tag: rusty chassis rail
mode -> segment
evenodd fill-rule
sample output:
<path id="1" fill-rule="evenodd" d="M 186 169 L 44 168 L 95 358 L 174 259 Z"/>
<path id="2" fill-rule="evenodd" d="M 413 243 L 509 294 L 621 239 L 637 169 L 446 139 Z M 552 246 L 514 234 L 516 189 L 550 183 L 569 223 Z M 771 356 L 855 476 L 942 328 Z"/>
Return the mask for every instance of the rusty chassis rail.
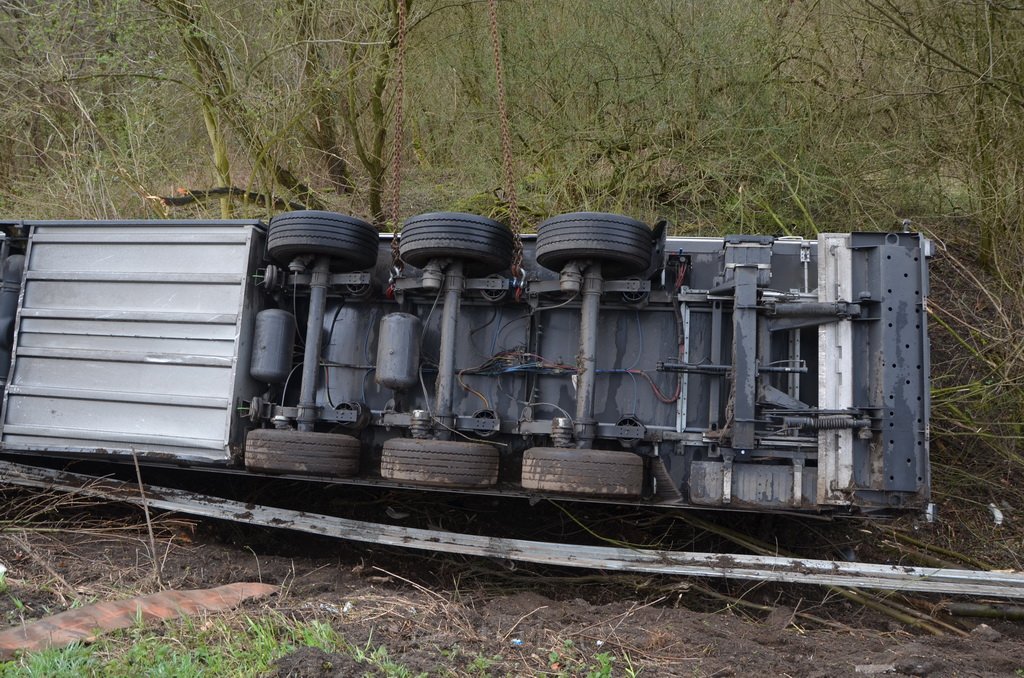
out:
<path id="1" fill-rule="evenodd" d="M 952 595 L 1024 599 L 1024 573 L 982 571 L 844 562 L 773 556 L 687 552 L 574 545 L 489 537 L 368 522 L 245 503 L 177 489 L 144 485 L 145 499 L 135 484 L 109 479 L 0 461 L 0 483 L 39 488 L 102 498 L 174 512 L 265 527 L 273 527 L 367 543 L 578 568 L 684 576 L 709 577 L 888 590 L 913 591 Z"/>

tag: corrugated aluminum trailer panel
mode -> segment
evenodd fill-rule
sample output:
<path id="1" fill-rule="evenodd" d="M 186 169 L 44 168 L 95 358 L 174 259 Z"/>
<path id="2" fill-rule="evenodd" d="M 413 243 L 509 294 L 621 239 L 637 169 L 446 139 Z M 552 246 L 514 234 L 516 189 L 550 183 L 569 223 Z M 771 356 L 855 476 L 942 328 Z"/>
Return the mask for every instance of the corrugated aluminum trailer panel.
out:
<path id="1" fill-rule="evenodd" d="M 139 453 L 141 457 L 170 455 L 189 461 L 226 462 L 242 442 L 235 405 L 257 392 L 247 373 L 254 308 L 249 272 L 262 249 L 263 233 L 257 221 L 185 222 L 141 222 L 30 222 L 26 269 L 18 315 L 13 366 L 3 405 L 3 446 L 8 449 L 52 450 L 84 455 Z"/>

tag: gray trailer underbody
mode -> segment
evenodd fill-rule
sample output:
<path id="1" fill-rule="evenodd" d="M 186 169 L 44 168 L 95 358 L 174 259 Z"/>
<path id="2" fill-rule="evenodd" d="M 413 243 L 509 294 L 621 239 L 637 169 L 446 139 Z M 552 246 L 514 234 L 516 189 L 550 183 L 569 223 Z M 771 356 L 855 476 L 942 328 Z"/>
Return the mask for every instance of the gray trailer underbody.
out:
<path id="1" fill-rule="evenodd" d="M 448 274 L 445 285 L 434 284 L 430 271 L 410 267 L 393 277 L 389 234 L 381 235 L 375 267 L 343 272 L 276 266 L 265 258 L 266 226 L 254 221 L 18 222 L 8 240 L 25 253 L 2 416 L 2 451 L 27 458 L 129 459 L 153 463 L 242 469 L 247 465 L 246 437 L 253 430 L 341 432 L 358 440 L 358 471 L 344 474 L 343 482 L 531 496 L 579 496 L 570 485 L 559 491 L 530 489 L 521 482 L 524 451 L 538 446 L 584 457 L 604 451 L 642 460 L 642 489 L 635 495 L 590 497 L 609 502 L 802 512 L 862 512 L 920 507 L 929 499 L 928 431 L 927 240 L 911 233 L 824 234 L 815 239 L 758 237 L 675 238 L 653 230 L 651 266 L 640 274 L 585 281 L 583 293 L 566 294 L 565 276 L 536 264 L 534 238 L 525 236 L 524 285 L 506 272 L 480 277 Z M 468 441 L 497 450 L 494 482 L 468 488 L 381 474 L 382 450 L 397 438 Z M 267 348 L 254 338 L 258 315 L 270 309 L 299 329 L 299 344 Z M 252 361 L 285 360 L 285 378 L 272 383 L 252 375 Z M 305 334 L 311 310 L 321 308 L 312 321 L 320 336 Z M 580 360 L 587 341 L 594 346 L 592 365 Z M 382 357 L 385 341 L 408 348 Z M 309 479 L 343 481 L 317 471 Z M 588 337 L 587 315 L 600 317 Z"/>

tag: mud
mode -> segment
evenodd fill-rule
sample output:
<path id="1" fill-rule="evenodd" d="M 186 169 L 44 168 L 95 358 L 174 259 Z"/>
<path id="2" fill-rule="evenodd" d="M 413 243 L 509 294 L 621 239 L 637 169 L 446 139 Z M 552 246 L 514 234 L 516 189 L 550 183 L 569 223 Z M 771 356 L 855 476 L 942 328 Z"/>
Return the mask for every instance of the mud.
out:
<path id="1" fill-rule="evenodd" d="M 7 593 L 0 595 L 0 617 L 5 627 L 65 609 L 77 599 L 111 599 L 158 589 L 153 573 L 159 568 L 164 587 L 197 588 L 242 581 L 258 581 L 280 585 L 283 591 L 269 602 L 249 604 L 251 614 L 268 607 L 302 619 L 318 618 L 335 626 L 353 649 L 384 646 L 391 660 L 415 674 L 469 676 L 586 675 L 611 660 L 611 675 L 676 676 L 1015 676 L 1024 671 L 1024 625 L 947 619 L 967 634 L 933 637 L 818 588 L 787 587 L 635 576 L 523 566 L 514 569 L 493 560 L 431 555 L 357 545 L 272 530 L 251 529 L 223 524 L 178 522 L 158 528 L 156 569 L 150 556 L 148 537 L 138 526 L 106 531 L 21 532 L 16 538 L 0 535 L 0 558 L 9 568 Z M 371 667 L 346 654 L 302 648 L 277 660 L 267 675 L 277 677 L 374 675 Z M 721 600 L 721 595 L 743 600 L 764 608 L 756 610 Z M 928 597 L 924 605 L 942 602 Z"/>

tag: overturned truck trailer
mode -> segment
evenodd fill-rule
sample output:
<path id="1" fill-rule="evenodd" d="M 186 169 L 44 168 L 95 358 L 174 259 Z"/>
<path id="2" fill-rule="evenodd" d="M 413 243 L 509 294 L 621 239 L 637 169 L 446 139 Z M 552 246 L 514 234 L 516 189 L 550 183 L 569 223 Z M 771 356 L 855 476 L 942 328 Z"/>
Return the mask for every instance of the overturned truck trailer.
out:
<path id="1" fill-rule="evenodd" d="M 618 214 L 576 213 L 553 217 L 522 238 L 484 217 L 455 213 L 427 213 L 407 220 L 398 239 L 345 214 L 307 211 L 281 214 L 267 226 L 257 221 L 61 221 L 8 223 L 2 253 L 0 373 L 5 375 L 1 451 L 22 460 L 85 459 L 185 466 L 340 483 L 520 496 L 582 498 L 609 502 L 802 512 L 871 512 L 918 507 L 928 501 L 929 351 L 926 326 L 928 240 L 914 233 L 821 234 L 817 239 L 754 236 L 670 237 L 664 221 L 652 227 Z"/>

